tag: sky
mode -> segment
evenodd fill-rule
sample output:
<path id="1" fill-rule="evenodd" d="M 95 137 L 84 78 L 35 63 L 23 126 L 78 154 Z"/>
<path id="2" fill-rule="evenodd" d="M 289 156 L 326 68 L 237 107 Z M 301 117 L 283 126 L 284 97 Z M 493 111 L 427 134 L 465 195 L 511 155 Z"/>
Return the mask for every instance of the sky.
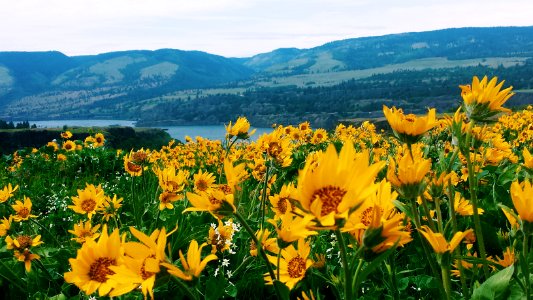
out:
<path id="1" fill-rule="evenodd" d="M 461 27 L 522 26 L 533 26 L 533 0 L 441 0 L 437 1 L 429 0 L 246 0 L 0 0 L 0 51 L 42 51 L 57 50 L 69 55 L 86 55 L 125 50 L 154 50 L 164 48 L 203 51 L 228 57 L 247 57 L 281 48 L 311 48 L 336 40 L 360 37 Z"/>

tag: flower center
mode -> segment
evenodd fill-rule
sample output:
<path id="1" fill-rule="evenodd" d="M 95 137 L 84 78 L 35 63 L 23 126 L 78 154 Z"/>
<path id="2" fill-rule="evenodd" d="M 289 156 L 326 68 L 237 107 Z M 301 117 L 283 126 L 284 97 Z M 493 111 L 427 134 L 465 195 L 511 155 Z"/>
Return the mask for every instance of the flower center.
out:
<path id="1" fill-rule="evenodd" d="M 96 201 L 91 198 L 90 198 L 82 201 L 81 205 L 81 209 L 86 212 L 92 212 L 96 206 Z"/>
<path id="2" fill-rule="evenodd" d="M 221 200 L 212 195 L 209 196 L 209 202 L 210 200 L 211 204 L 215 205 L 219 205 L 223 202 Z"/>
<path id="3" fill-rule="evenodd" d="M 232 193 L 232 191 L 230 186 L 226 184 L 222 184 L 218 186 L 219 190 L 223 191 L 225 195 L 233 194 Z"/>
<path id="4" fill-rule="evenodd" d="M 174 198 L 175 195 L 171 193 L 166 192 L 165 191 L 160 199 L 161 203 L 165 204 L 173 202 Z"/>
<path id="5" fill-rule="evenodd" d="M 288 264 L 288 272 L 290 277 L 293 278 L 298 278 L 302 277 L 305 272 L 306 267 L 305 260 L 299 255 L 290 260 Z"/>
<path id="6" fill-rule="evenodd" d="M 26 207 L 24 207 L 20 209 L 17 213 L 21 218 L 27 218 L 29 216 L 30 212 L 30 210 Z"/>
<path id="7" fill-rule="evenodd" d="M 415 122 L 416 118 L 417 117 L 413 114 L 410 114 L 405 116 L 405 120 L 412 123 Z"/>
<path id="8" fill-rule="evenodd" d="M 91 264 L 89 272 L 89 276 L 90 280 L 92 280 L 103 283 L 107 281 L 107 275 L 112 275 L 116 273 L 108 268 L 110 267 L 108 266 L 115 265 L 116 265 L 116 260 L 111 258 L 105 257 L 101 257 Z"/>
<path id="9" fill-rule="evenodd" d="M 203 179 L 199 179 L 196 183 L 196 186 L 198 190 L 203 191 L 207 190 L 208 186 L 207 182 Z"/>
<path id="10" fill-rule="evenodd" d="M 250 243 L 250 250 L 257 250 L 257 246 L 255 242 L 252 240 Z"/>
<path id="11" fill-rule="evenodd" d="M 373 207 L 368 207 L 368 208 L 364 210 L 361 214 L 361 224 L 362 222 L 365 226 L 369 226 L 371 223 L 373 216 Z"/>
<path id="12" fill-rule="evenodd" d="M 133 172 L 140 172 L 142 168 L 140 167 L 142 166 L 139 166 L 131 162 L 128 162 L 127 165 L 129 170 Z"/>
<path id="13" fill-rule="evenodd" d="M 277 207 L 281 214 L 285 214 L 287 210 L 287 199 L 285 198 L 280 198 L 278 202 L 277 203 Z"/>
<path id="14" fill-rule="evenodd" d="M 271 142 L 270 144 L 269 142 L 269 147 L 267 151 L 269 155 L 273 157 L 277 157 L 281 152 L 281 146 L 276 142 Z"/>
<path id="15" fill-rule="evenodd" d="M 22 235 L 17 237 L 17 242 L 19 243 L 20 247 L 18 248 L 23 249 L 30 247 L 32 244 L 32 239 L 30 236 L 24 235 Z"/>
<path id="16" fill-rule="evenodd" d="M 332 212 L 337 212 L 337 208 L 346 193 L 346 191 L 338 187 L 334 186 L 326 186 L 315 191 L 311 198 L 311 202 L 319 199 L 322 203 L 321 216 L 324 216 Z"/>
<path id="17" fill-rule="evenodd" d="M 141 151 L 136 151 L 138 152 L 133 153 L 132 157 L 133 161 L 141 163 L 145 161 L 147 158 L 147 154 L 145 152 Z"/>
<path id="18" fill-rule="evenodd" d="M 84 230 L 82 229 L 79 234 L 78 237 L 83 238 L 92 237 L 93 233 L 89 230 Z"/>
<path id="19" fill-rule="evenodd" d="M 170 187 L 171 191 L 177 191 L 179 187 L 179 184 L 175 181 L 169 180 L 167 183 L 168 186 Z"/>

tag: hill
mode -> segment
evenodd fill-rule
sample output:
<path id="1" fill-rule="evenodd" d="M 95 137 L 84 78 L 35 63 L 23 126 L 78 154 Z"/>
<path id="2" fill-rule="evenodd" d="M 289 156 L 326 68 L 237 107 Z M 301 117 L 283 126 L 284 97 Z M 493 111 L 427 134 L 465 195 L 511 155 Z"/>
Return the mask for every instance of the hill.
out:
<path id="1" fill-rule="evenodd" d="M 409 103 L 413 109 L 422 109 L 426 103 L 435 102 L 437 106 L 448 107 L 458 85 L 467 83 L 473 75 L 495 74 L 505 79 L 517 89 L 530 89 L 533 76 L 533 27 L 496 27 L 492 28 L 461 28 L 350 39 L 332 42 L 309 49 L 284 48 L 246 58 L 228 58 L 202 52 L 167 49 L 152 51 L 139 50 L 106 53 L 97 55 L 68 57 L 59 52 L 0 52 L 0 118 L 9 120 L 87 118 L 114 118 L 138 120 L 145 124 L 219 124 L 239 115 L 253 116 L 263 126 L 276 119 L 292 122 L 314 115 L 328 124 L 346 118 L 364 116 L 383 103 Z M 345 102 L 349 106 L 339 107 L 339 96 Z M 530 94 L 525 94 L 520 103 L 527 103 Z M 327 117 L 321 114 L 327 111 L 331 114 Z"/>

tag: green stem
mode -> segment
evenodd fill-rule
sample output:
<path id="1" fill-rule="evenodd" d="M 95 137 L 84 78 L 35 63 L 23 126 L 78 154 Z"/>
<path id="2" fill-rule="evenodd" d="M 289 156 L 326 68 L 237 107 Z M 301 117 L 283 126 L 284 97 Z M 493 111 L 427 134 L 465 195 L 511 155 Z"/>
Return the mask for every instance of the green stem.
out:
<path id="1" fill-rule="evenodd" d="M 448 163 L 448 165 L 446 169 L 446 173 L 450 173 L 454 163 L 458 155 L 460 149 L 458 148 L 460 147 L 456 147 Z"/>
<path id="2" fill-rule="evenodd" d="M 157 206 L 157 211 L 158 209 L 156 217 L 155 228 L 152 228 L 152 232 L 153 230 L 158 228 L 159 219 L 161 211 Z"/>
<path id="3" fill-rule="evenodd" d="M 523 255 L 522 256 L 525 261 L 521 263 L 524 264 L 525 269 L 524 276 L 525 280 L 526 280 L 525 284 L 526 292 L 526 299 L 530 299 L 531 293 L 531 288 L 529 284 L 529 262 L 528 258 L 529 242 L 529 230 L 524 230 L 524 241 L 522 247 L 522 251 Z"/>
<path id="4" fill-rule="evenodd" d="M 395 260 L 393 256 L 391 260 L 390 258 L 390 263 L 389 274 L 391 282 L 392 291 L 393 299 L 395 300 L 399 300 L 399 296 L 400 294 L 398 290 L 396 277 L 395 274 Z"/>
<path id="5" fill-rule="evenodd" d="M 171 276 L 185 292 L 185 293 L 189 299 L 198 300 L 199 300 L 198 296 L 194 293 L 191 290 L 183 281 L 175 276 Z"/>
<path id="6" fill-rule="evenodd" d="M 439 278 L 439 273 L 437 267 L 433 264 L 435 263 L 434 259 L 432 259 L 430 250 L 428 248 L 428 244 L 423 241 L 424 239 L 421 233 L 417 230 L 417 232 L 418 236 L 421 241 L 422 247 L 427 260 L 433 274 L 436 279 Z M 416 229 L 421 229 L 421 223 L 416 207 L 416 201 L 412 200 L 410 204 L 411 210 L 415 224 Z M 441 284 L 440 287 L 444 293 L 444 288 Z"/>
<path id="7" fill-rule="evenodd" d="M 261 227 L 259 228 L 264 228 L 265 210 L 266 201 L 267 195 L 268 182 L 269 178 L 269 173 L 270 169 L 269 164 L 266 164 L 266 168 L 265 175 L 264 183 L 262 192 L 261 203 L 260 208 L 261 206 Z"/>
<path id="8" fill-rule="evenodd" d="M 137 176 L 130 176 L 131 180 L 131 200 L 133 211 L 135 224 L 138 225 L 137 222 L 137 216 L 136 203 L 134 189 L 134 185 L 135 177 Z"/>
<path id="9" fill-rule="evenodd" d="M 23 292 L 27 292 L 27 289 L 24 288 L 20 285 L 16 281 L 11 279 L 4 274 L 4 272 L 0 272 L 0 276 L 6 279 L 7 283 L 8 282 Z M 10 267 L 6 266 L 4 262 L 1 260 L 0 259 L 0 263 L 5 271 L 7 271 L 14 277 L 12 278 L 18 279 L 19 277 L 19 275 L 14 274 Z"/>
<path id="10" fill-rule="evenodd" d="M 456 215 L 455 210 L 455 204 L 454 189 L 450 178 L 448 184 L 449 206 L 449 213 L 451 218 L 452 230 L 454 235 L 458 232 L 458 228 Z M 460 273 L 460 279 L 462 291 L 464 296 L 468 299 L 470 295 L 469 289 L 467 288 L 466 279 L 464 275 L 464 268 L 462 263 L 462 259 L 460 255 L 460 249 L 458 246 L 454 251 L 457 255 L 458 268 Z"/>
<path id="11" fill-rule="evenodd" d="M 483 270 L 486 278 L 490 277 L 489 276 L 489 272 L 485 247 L 481 224 L 478 209 L 477 189 L 476 188 L 477 184 L 477 179 L 474 173 L 474 169 L 472 161 L 470 157 L 470 153 L 465 153 L 465 157 L 467 162 L 470 196 L 473 208 L 474 228 L 478 244 L 480 254 L 483 264 Z M 468 151 L 470 147 L 471 135 L 471 131 L 470 129 L 467 135 L 467 139 Z M 450 197 L 454 197 L 451 194 Z M 474 122 L 472 120 L 471 124 Z"/>
<path id="12" fill-rule="evenodd" d="M 265 263 L 267 267 L 269 275 L 273 281 L 273 282 L 277 280 L 274 272 L 266 254 L 260 242 L 257 238 L 254 231 L 252 229 L 240 213 L 236 212 L 235 211 L 234 215 L 248 233 L 256 245 L 257 249 Z M 278 285 L 274 284 L 274 286 L 278 299 L 283 299 L 282 294 L 279 290 L 279 289 Z"/>
<path id="13" fill-rule="evenodd" d="M 424 195 L 421 195 L 422 206 L 426 215 L 430 229 L 435 232 L 436 230 L 436 228 L 433 220 L 431 216 L 430 211 L 425 198 Z"/>
<path id="14" fill-rule="evenodd" d="M 357 280 L 357 276 L 358 277 L 363 265 L 364 260 L 361 258 L 360 257 L 354 276 L 352 285 L 353 283 L 354 287 Z M 355 298 L 357 298 L 358 292 L 358 286 L 356 286 L 355 291 Z"/>
<path id="15" fill-rule="evenodd" d="M 437 214 L 437 223 L 438 229 L 440 233 L 444 233 L 443 223 L 442 214 L 440 206 L 440 197 L 436 197 L 434 200 L 435 202 L 435 206 Z"/>
<path id="16" fill-rule="evenodd" d="M 238 275 L 242 268 L 243 268 L 248 264 L 249 260 L 250 260 L 254 257 L 251 256 L 247 256 L 235 270 L 233 273 L 233 274 Z"/>
<path id="17" fill-rule="evenodd" d="M 341 232 L 339 229 L 335 229 L 335 233 L 339 247 L 344 273 L 344 299 L 353 299 L 352 288 L 352 281 L 351 274 L 347 258 L 347 252 L 346 245 Z M 357 271 L 356 274 L 357 277 Z"/>
<path id="18" fill-rule="evenodd" d="M 451 291 L 452 293 L 451 286 L 449 264 L 450 263 L 443 263 L 442 262 L 441 267 L 442 280 L 446 294 L 446 299 L 451 299 Z M 449 253 L 445 253 L 444 255 L 449 255 Z"/>
<path id="19" fill-rule="evenodd" d="M 281 251 L 282 250 L 278 251 L 277 260 L 277 278 L 280 278 L 280 265 L 281 255 Z"/>
<path id="20" fill-rule="evenodd" d="M 55 242 L 57 246 L 61 245 L 61 244 L 57 238 L 56 235 L 54 235 L 45 227 L 35 220 L 31 218 L 28 219 L 30 220 L 37 225 L 42 229 L 51 237 L 52 237 Z"/>

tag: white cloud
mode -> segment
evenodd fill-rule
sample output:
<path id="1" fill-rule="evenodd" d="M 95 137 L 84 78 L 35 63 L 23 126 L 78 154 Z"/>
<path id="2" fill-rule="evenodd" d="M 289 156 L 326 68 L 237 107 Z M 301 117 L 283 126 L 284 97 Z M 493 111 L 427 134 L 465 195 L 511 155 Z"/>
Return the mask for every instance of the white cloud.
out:
<path id="1" fill-rule="evenodd" d="M 281 47 L 309 48 L 334 40 L 353 37 L 378 35 L 411 31 L 420 31 L 454 27 L 477 26 L 522 26 L 533 25 L 530 13 L 533 9 L 533 3 L 525 0 L 504 1 L 488 0 L 461 1 L 457 0 L 442 1 L 416 0 L 395 1 L 391 0 L 269 0 L 59 0 L 0 0 L 0 27 L 0 51 L 11 50 L 58 50 L 71 55 L 82 54 L 92 54 L 117 50 L 171 48 L 190 50 L 195 49 L 228 56 L 247 56 Z"/>

